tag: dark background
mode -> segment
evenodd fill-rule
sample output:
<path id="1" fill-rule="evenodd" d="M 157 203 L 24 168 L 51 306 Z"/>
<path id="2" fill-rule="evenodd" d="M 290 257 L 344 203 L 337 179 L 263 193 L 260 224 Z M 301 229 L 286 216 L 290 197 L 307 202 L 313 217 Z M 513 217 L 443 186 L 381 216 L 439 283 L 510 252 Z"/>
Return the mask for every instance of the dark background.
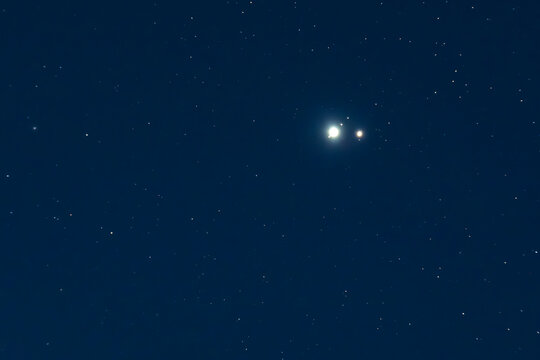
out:
<path id="1" fill-rule="evenodd" d="M 0 246 L 0 359 L 540 359 L 540 252 L 539 5 L 532 1 L 252 1 L 108 2 L 10 2 L 0 5 Z M 341 137 L 333 141 L 325 136 L 329 125 L 343 123 Z M 352 134 L 360 127 L 366 135 L 358 142 Z"/>

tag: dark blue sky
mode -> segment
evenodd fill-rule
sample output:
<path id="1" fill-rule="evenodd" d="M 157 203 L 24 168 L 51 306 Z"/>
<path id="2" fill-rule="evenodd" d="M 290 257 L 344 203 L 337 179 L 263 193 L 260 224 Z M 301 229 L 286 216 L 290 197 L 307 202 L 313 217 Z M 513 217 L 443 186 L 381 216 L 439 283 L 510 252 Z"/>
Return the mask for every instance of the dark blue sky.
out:
<path id="1" fill-rule="evenodd" d="M 531 1 L 284 1 L 252 0 L 107 3 L 13 1 L 0 5 L 0 177 L 0 359 L 15 359 L 536 359 L 540 358 L 540 270 L 539 5 Z M 339 139 L 327 139 L 329 125 L 343 123 Z M 365 131 L 360 142 L 353 137 L 356 129 Z"/>

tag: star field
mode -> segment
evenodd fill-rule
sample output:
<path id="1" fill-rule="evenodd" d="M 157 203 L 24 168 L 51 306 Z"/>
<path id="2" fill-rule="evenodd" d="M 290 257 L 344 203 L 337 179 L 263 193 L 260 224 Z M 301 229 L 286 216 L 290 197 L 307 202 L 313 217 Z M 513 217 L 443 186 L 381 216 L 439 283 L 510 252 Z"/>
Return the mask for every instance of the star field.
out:
<path id="1" fill-rule="evenodd" d="M 30 2 L 0 4 L 1 77 L 0 239 L 3 247 L 0 264 L 0 359 L 538 359 L 540 355 L 540 247 L 539 26 L 540 5 L 524 1 L 348 1 L 241 1 L 108 3 Z"/>

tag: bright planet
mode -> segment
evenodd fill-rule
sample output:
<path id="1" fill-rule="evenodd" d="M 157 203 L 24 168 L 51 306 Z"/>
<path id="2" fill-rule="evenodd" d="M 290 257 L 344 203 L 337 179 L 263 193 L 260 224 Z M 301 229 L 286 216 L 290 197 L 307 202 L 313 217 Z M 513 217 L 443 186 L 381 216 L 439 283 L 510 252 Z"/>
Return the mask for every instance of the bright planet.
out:
<path id="1" fill-rule="evenodd" d="M 328 129 L 328 138 L 333 139 L 339 137 L 340 131 L 338 127 L 334 126 L 333 126 Z"/>

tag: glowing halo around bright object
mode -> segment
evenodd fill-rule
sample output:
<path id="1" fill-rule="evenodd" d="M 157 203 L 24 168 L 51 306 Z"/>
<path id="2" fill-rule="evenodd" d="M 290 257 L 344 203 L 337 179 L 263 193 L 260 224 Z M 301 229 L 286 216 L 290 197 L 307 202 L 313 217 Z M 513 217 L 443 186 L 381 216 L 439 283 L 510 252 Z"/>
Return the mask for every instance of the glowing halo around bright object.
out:
<path id="1" fill-rule="evenodd" d="M 333 139 L 337 139 L 335 138 L 339 137 L 340 131 L 338 127 L 334 126 L 333 126 L 328 129 L 328 138 Z"/>
<path id="2" fill-rule="evenodd" d="M 357 135 L 355 136 L 359 139 L 362 138 L 364 134 L 362 130 L 357 130 L 355 135 Z"/>

